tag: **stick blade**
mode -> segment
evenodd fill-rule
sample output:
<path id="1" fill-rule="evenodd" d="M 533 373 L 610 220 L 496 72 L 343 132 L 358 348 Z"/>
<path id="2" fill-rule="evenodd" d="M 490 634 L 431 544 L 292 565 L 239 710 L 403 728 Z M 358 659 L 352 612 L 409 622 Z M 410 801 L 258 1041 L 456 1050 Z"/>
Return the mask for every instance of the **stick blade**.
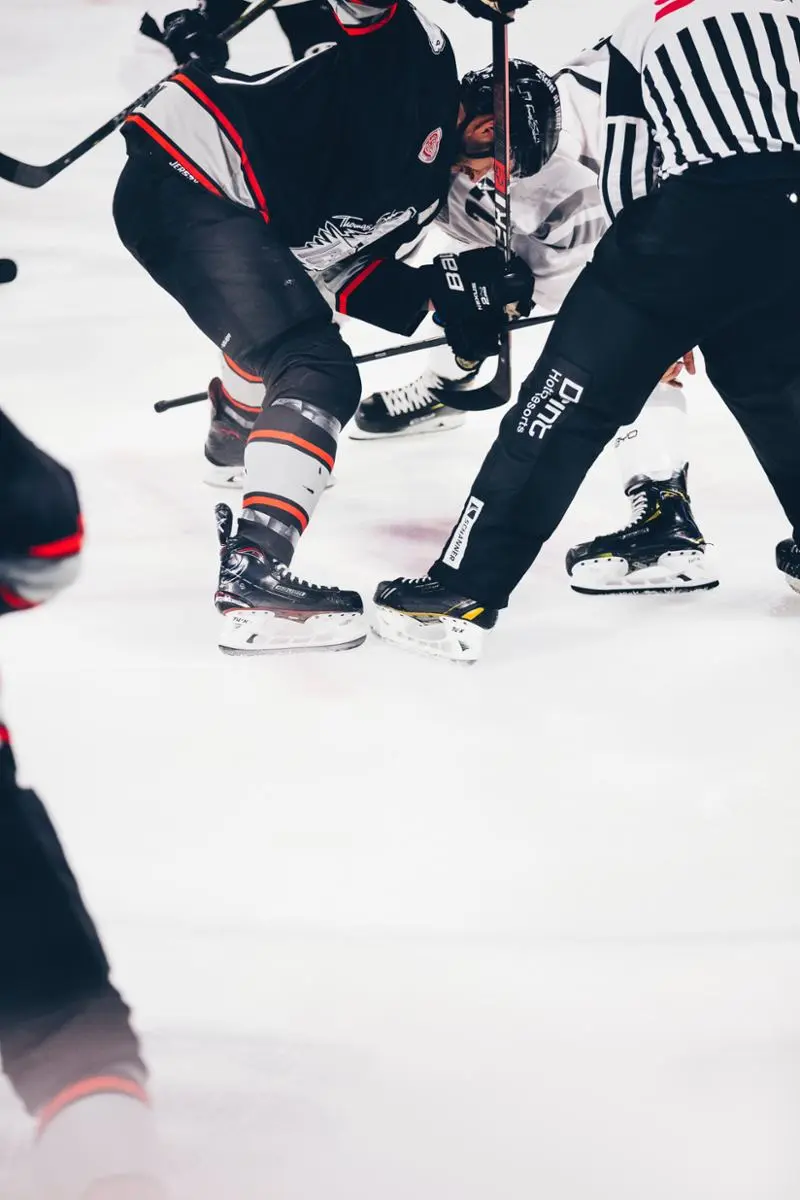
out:
<path id="1" fill-rule="evenodd" d="M 26 164 L 0 153 L 0 178 L 17 185 L 28 188 L 38 188 L 47 183 L 54 176 L 51 167 Z"/>

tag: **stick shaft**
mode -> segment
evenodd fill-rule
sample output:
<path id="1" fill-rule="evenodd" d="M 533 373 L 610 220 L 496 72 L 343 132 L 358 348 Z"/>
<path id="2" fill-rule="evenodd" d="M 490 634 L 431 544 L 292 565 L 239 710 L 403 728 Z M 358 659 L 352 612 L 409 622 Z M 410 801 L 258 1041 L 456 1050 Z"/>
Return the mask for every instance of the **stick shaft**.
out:
<path id="1" fill-rule="evenodd" d="M 104 140 L 119 127 L 136 108 L 147 103 L 179 68 L 177 67 L 166 76 L 61 157 L 46 165 L 40 166 L 25 163 L 0 153 L 0 178 L 24 187 L 33 188 L 41 187 Z M 274 7 L 278 0 L 259 0 L 219 36 L 227 42 L 239 34 L 260 16 Z"/>
<path id="2" fill-rule="evenodd" d="M 355 357 L 356 364 L 360 365 L 439 347 L 448 343 L 444 336 L 408 344 L 385 348 Z M 207 392 L 200 392 L 170 400 L 159 401 L 154 404 L 155 411 L 160 413 L 175 408 L 197 403 L 207 399 Z M 551 323 L 555 318 L 554 314 L 528 318 L 513 322 L 509 332 Z"/>

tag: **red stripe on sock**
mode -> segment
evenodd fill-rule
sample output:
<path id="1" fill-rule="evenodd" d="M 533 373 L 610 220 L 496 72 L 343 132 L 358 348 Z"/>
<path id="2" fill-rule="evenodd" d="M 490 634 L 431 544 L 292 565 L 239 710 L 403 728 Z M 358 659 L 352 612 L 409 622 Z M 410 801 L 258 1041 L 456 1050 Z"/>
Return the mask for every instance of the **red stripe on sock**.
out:
<path id="1" fill-rule="evenodd" d="M 150 1103 L 147 1093 L 141 1085 L 126 1077 L 110 1076 L 96 1076 L 81 1081 L 64 1089 L 39 1111 L 37 1126 L 39 1135 L 62 1112 L 73 1104 L 96 1095 L 109 1094 L 124 1095 L 145 1104 Z"/>

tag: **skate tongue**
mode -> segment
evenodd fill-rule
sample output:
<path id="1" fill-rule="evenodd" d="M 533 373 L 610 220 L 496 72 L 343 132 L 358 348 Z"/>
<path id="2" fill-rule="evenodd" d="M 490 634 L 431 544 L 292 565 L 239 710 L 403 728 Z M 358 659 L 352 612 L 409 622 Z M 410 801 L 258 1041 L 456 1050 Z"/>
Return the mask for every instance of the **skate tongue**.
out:
<path id="1" fill-rule="evenodd" d="M 650 477 L 645 475 L 636 475 L 629 480 L 624 489 L 626 495 L 630 497 L 636 492 L 648 485 L 652 485 L 656 482 Z"/>

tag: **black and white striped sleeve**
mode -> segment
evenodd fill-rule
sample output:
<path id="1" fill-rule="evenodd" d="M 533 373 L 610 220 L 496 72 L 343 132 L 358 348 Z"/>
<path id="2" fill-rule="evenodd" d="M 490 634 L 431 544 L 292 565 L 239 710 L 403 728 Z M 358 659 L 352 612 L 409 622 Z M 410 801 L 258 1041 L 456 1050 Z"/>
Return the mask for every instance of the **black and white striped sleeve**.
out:
<path id="1" fill-rule="evenodd" d="M 601 173 L 601 188 L 603 201 L 609 217 L 612 221 L 626 205 L 645 195 L 653 188 L 655 143 L 643 96 L 642 77 L 640 71 L 612 41 L 609 46 L 609 70 L 604 92 L 605 136 L 604 156 Z"/>

